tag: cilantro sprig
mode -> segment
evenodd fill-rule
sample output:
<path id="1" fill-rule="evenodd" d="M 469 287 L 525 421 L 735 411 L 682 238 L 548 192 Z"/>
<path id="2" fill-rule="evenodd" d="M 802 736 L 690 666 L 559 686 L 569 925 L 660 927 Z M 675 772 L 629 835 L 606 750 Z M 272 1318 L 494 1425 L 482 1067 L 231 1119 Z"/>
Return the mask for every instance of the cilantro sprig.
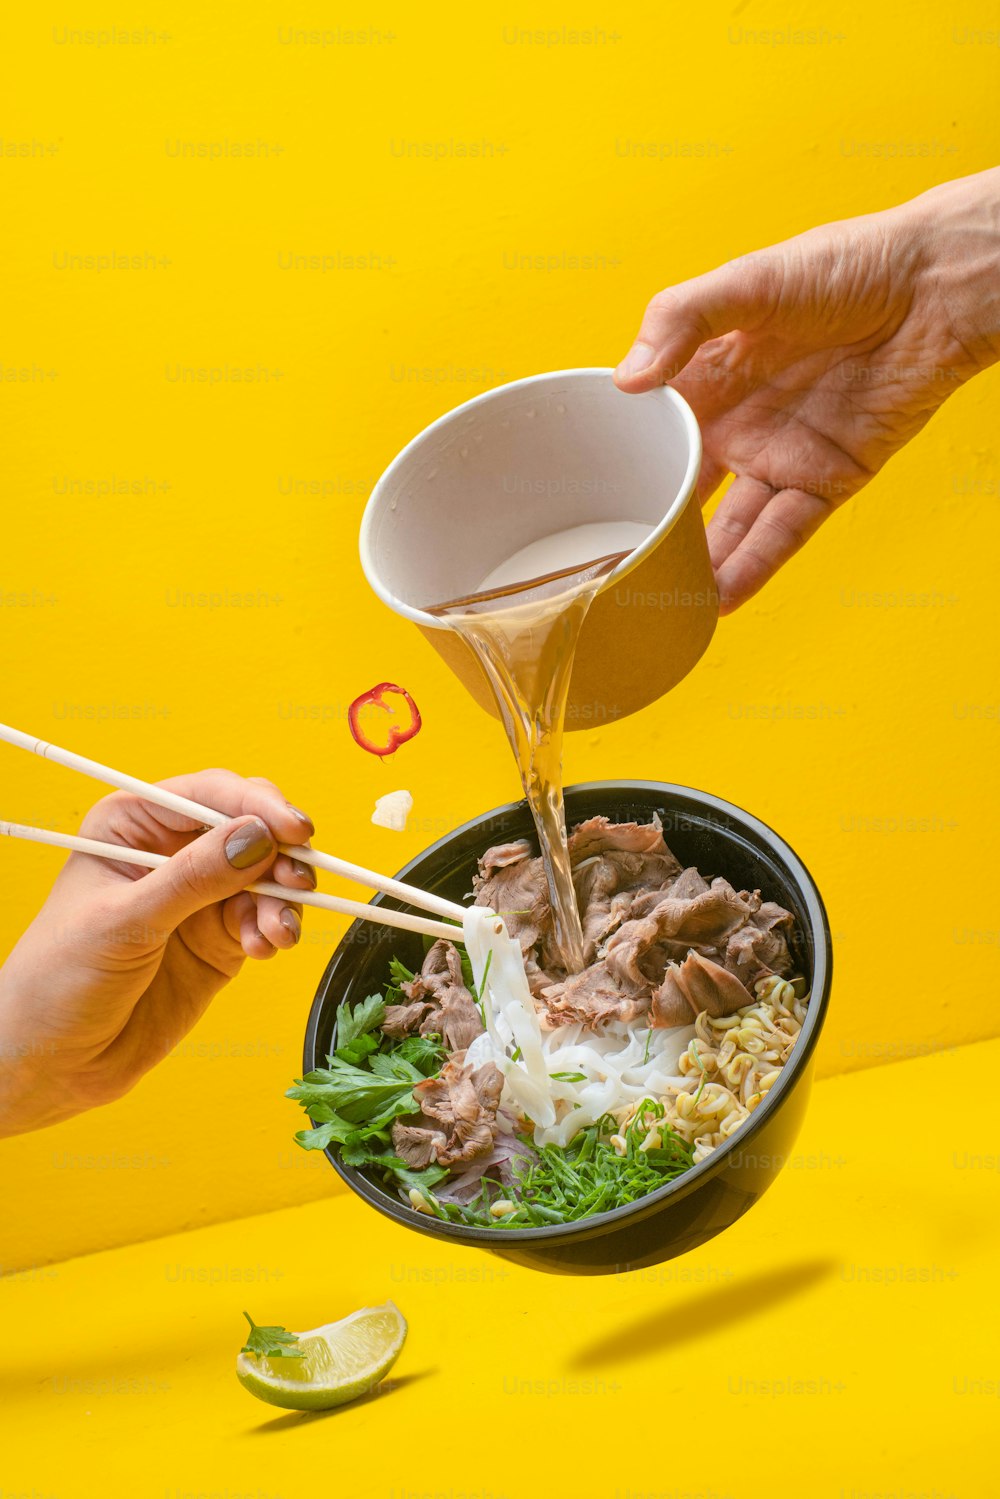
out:
<path id="1" fill-rule="evenodd" d="M 244 1310 L 243 1314 L 250 1326 L 251 1331 L 245 1343 L 240 1351 L 271 1359 L 282 1357 L 289 1358 L 301 1358 L 305 1356 L 304 1350 L 298 1349 L 298 1336 L 279 1325 L 259 1325 L 255 1323 L 249 1313 Z"/>

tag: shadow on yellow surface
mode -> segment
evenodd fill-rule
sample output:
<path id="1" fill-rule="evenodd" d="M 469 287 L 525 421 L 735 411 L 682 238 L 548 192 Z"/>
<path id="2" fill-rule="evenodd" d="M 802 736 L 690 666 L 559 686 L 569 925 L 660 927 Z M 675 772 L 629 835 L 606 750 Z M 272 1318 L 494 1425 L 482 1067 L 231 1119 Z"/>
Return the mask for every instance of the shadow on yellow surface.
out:
<path id="1" fill-rule="evenodd" d="M 617 1324 L 613 1331 L 584 1345 L 567 1362 L 567 1369 L 577 1371 L 602 1369 L 612 1359 L 618 1366 L 660 1351 L 666 1352 L 724 1331 L 747 1319 L 753 1319 L 787 1303 L 831 1276 L 840 1264 L 834 1257 L 810 1259 L 745 1277 L 734 1284 L 714 1287 L 680 1307 L 675 1300 L 654 1316 L 643 1315 L 626 1325 Z"/>
<path id="2" fill-rule="evenodd" d="M 297 1427 L 303 1424 L 310 1424 L 380 1400 L 404 1387 L 418 1382 L 438 1373 L 437 1368 L 429 1368 L 385 1380 L 371 1392 L 348 1403 L 325 1411 L 300 1412 L 288 1411 L 249 1429 L 243 1435 L 252 1436 L 277 1434 Z"/>

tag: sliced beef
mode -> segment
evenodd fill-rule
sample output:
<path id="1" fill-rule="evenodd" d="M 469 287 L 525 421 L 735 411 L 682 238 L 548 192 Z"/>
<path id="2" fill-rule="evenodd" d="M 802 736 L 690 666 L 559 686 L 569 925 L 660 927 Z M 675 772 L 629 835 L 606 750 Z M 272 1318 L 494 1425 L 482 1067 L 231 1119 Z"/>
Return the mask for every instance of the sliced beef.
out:
<path id="1" fill-rule="evenodd" d="M 551 933 L 552 921 L 547 884 L 541 858 L 519 857 L 507 863 L 488 865 L 489 853 L 481 864 L 485 872 L 474 878 L 475 904 L 491 908 L 502 917 L 509 933 L 519 941 L 523 952 L 527 954 L 543 934 Z"/>
<path id="2" fill-rule="evenodd" d="M 794 919 L 791 913 L 774 902 L 762 902 L 750 916 L 747 923 L 730 934 L 718 951 L 711 954 L 732 974 L 742 982 L 749 994 L 753 995 L 756 980 L 773 974 L 788 976 L 795 965 L 789 946 L 794 937 Z"/>
<path id="3" fill-rule="evenodd" d="M 658 945 L 667 943 L 681 946 L 713 949 L 747 921 L 759 905 L 759 898 L 737 893 L 727 881 L 717 878 L 708 889 L 690 899 L 678 899 L 669 891 L 646 915 L 626 922 L 609 938 L 606 948 L 606 958 L 610 971 L 623 981 L 637 985 L 650 970 L 642 966 L 642 958 Z"/>
<path id="4" fill-rule="evenodd" d="M 575 827 L 568 842 L 583 930 L 585 961 L 593 961 L 599 943 L 622 919 L 636 891 L 663 886 L 682 872 L 680 865 L 664 842 L 659 819 L 647 824 L 613 822 L 599 815 Z M 479 862 L 479 873 L 474 879 L 476 904 L 492 907 L 503 917 L 509 932 L 518 939 L 525 955 L 542 940 L 545 950 L 538 955 L 543 963 L 554 958 L 551 948 L 552 917 L 542 858 L 532 856 L 526 839 L 490 847 Z"/>
<path id="5" fill-rule="evenodd" d="M 393 1148 L 414 1166 L 420 1160 L 424 1166 L 433 1160 L 444 1166 L 470 1161 L 492 1152 L 497 1128 L 497 1109 L 503 1085 L 502 1073 L 491 1061 L 474 1070 L 454 1060 L 446 1063 L 439 1075 L 414 1086 L 414 1097 L 421 1109 L 417 1122 L 396 1120 L 392 1129 Z"/>
<path id="6" fill-rule="evenodd" d="M 423 1035 L 440 1034 L 449 1052 L 464 1051 L 484 1028 L 478 1007 L 464 982 L 460 956 L 454 944 L 440 938 L 428 951 L 419 974 L 401 986 L 410 1003 L 387 1007 L 381 1028 L 393 1038 L 416 1033 Z"/>
<path id="7" fill-rule="evenodd" d="M 529 842 L 524 838 L 504 844 L 492 846 L 479 860 L 479 873 L 481 878 L 487 878 L 496 870 L 507 867 L 528 857 L 531 851 Z"/>
<path id="8" fill-rule="evenodd" d="M 751 1002 L 750 997 L 741 982 L 723 967 L 699 953 L 691 951 L 682 963 L 668 965 L 662 983 L 652 996 L 651 1013 L 653 1027 L 663 1027 L 689 1023 L 704 1010 L 714 1017 L 730 1014 Z M 688 1006 L 686 1016 L 682 1010 L 682 1005 Z"/>
<path id="9" fill-rule="evenodd" d="M 635 893 L 631 894 L 627 907 L 622 916 L 622 920 L 636 920 L 647 916 L 667 897 L 677 900 L 689 901 L 709 891 L 709 885 L 694 867 L 683 870 L 676 878 L 669 880 L 661 886 L 651 887 L 649 882 Z"/>
<path id="10" fill-rule="evenodd" d="M 447 1143 L 446 1135 L 429 1121 L 423 1126 L 397 1120 L 392 1125 L 392 1141 L 394 1152 L 412 1168 L 422 1170 L 437 1160 L 437 1147 L 445 1148 Z"/>
<path id="11" fill-rule="evenodd" d="M 752 921 L 728 937 L 725 949 L 724 966 L 741 981 L 751 994 L 756 980 L 772 974 L 788 976 L 793 966 L 785 933 L 778 928 L 764 929 Z"/>
<path id="12" fill-rule="evenodd" d="M 589 963 L 593 961 L 599 943 L 610 929 L 612 899 L 619 889 L 621 874 L 619 866 L 607 855 L 595 855 L 573 871 L 573 882 L 582 926 L 584 962 Z"/>
<path id="13" fill-rule="evenodd" d="M 433 1007 L 429 1002 L 419 1000 L 411 1003 L 387 1006 L 382 1023 L 382 1031 L 392 1038 L 397 1039 L 416 1033 L 419 1029 L 421 1022 Z"/>
<path id="14" fill-rule="evenodd" d="M 402 984 L 402 990 L 411 1001 L 428 1000 L 437 1001 L 453 986 L 465 987 L 459 951 L 453 943 L 444 939 L 438 939 L 427 951 L 420 972 L 410 981 Z"/>
<path id="15" fill-rule="evenodd" d="M 656 816 L 651 823 L 611 823 L 607 817 L 599 816 L 589 819 L 575 827 L 567 839 L 571 860 L 574 864 L 594 854 L 616 850 L 641 853 L 656 853 L 668 856 L 677 873 L 680 867 L 663 840 L 662 825 Z"/>
<path id="16" fill-rule="evenodd" d="M 421 1024 L 420 1033 L 426 1035 L 433 1033 L 440 1034 L 446 1048 L 453 1053 L 465 1051 L 476 1037 L 484 1032 L 484 1026 L 480 1012 L 471 994 L 464 986 L 451 987 L 442 997 L 439 1008 L 428 1015 Z"/>
<path id="17" fill-rule="evenodd" d="M 653 992 L 650 1010 L 650 1023 L 653 1028 L 668 1028 L 691 1024 L 693 1016 L 691 1007 L 685 990 L 679 981 L 679 964 L 673 963 L 666 968 L 662 982 Z"/>
<path id="18" fill-rule="evenodd" d="M 574 883 L 583 932 L 585 962 L 593 962 L 599 945 L 621 922 L 630 910 L 638 892 L 654 887 L 658 890 L 670 883 L 678 867 L 670 852 L 643 853 L 625 850 L 611 850 L 591 855 L 577 864 L 574 870 Z"/>
<path id="19" fill-rule="evenodd" d="M 686 1024 L 702 1010 L 721 1016 L 752 1001 L 755 981 L 768 974 L 788 975 L 795 966 L 790 947 L 795 935 L 792 915 L 773 902 L 762 902 L 759 891 L 737 891 L 724 877 L 707 882 L 694 866 L 683 868 L 664 841 L 661 823 L 616 823 L 594 816 L 572 829 L 568 842 L 584 940 L 585 970 L 565 977 L 551 949 L 552 919 L 541 858 L 533 857 L 527 839 L 495 846 L 482 858 L 476 884 L 476 903 L 497 909 L 521 944 L 532 995 L 543 1005 L 550 1026 L 580 1022 L 597 1030 L 611 1020 L 633 1021 L 651 1008 L 656 1026 Z M 430 1025 L 430 1014 L 417 1022 L 422 1030 Z"/>
<path id="20" fill-rule="evenodd" d="M 541 997 L 545 1005 L 549 1024 L 556 1026 L 580 1022 L 596 1030 L 610 1020 L 632 1021 L 642 1015 L 648 1007 L 652 985 L 644 979 L 639 986 L 622 981 L 610 972 L 607 962 L 599 961 L 562 982 L 543 991 Z"/>
<path id="21" fill-rule="evenodd" d="M 525 957 L 524 964 L 530 992 L 536 998 L 540 996 L 545 989 L 559 982 L 558 974 L 551 973 L 539 965 L 533 953 L 529 952 Z"/>
<path id="22" fill-rule="evenodd" d="M 607 943 L 607 953 L 621 946 L 635 946 L 643 950 L 660 940 L 678 941 L 692 947 L 714 947 L 750 919 L 760 904 L 760 896 L 737 893 L 728 880 L 716 879 L 708 889 L 690 899 L 677 899 L 670 890 L 646 915 L 624 923 Z"/>
<path id="23" fill-rule="evenodd" d="M 709 884 L 695 867 L 691 866 L 683 870 L 670 885 L 667 892 L 673 899 L 684 900 L 691 900 L 706 893 L 710 888 Z"/>

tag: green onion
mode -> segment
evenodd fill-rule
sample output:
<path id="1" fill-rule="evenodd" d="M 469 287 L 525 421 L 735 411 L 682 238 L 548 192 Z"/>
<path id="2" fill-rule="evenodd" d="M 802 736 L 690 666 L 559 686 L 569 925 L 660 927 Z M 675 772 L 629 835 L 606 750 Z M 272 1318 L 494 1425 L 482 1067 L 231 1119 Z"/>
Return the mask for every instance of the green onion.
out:
<path id="1" fill-rule="evenodd" d="M 666 1109 L 658 1100 L 644 1099 L 624 1132 L 625 1154 L 620 1156 L 610 1144 L 610 1135 L 620 1132 L 617 1120 L 608 1114 L 577 1134 L 567 1146 L 547 1145 L 538 1152 L 537 1159 L 523 1170 L 514 1187 L 484 1182 L 479 1199 L 462 1210 L 465 1223 L 507 1229 L 574 1221 L 631 1204 L 683 1173 L 693 1164 L 693 1148 L 662 1123 L 658 1128 L 662 1145 L 655 1151 L 644 1152 L 638 1148 L 648 1132 L 647 1115 L 661 1120 Z M 489 1190 L 518 1203 L 518 1211 L 495 1221 L 489 1214 Z"/>

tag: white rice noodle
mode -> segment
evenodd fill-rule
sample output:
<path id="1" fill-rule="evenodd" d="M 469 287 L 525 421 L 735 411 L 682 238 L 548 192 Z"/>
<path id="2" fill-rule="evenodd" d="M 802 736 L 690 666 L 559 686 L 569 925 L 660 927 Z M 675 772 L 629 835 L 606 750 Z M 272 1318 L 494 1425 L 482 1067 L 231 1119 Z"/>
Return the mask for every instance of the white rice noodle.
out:
<path id="1" fill-rule="evenodd" d="M 566 1145 L 578 1131 L 608 1113 L 622 1115 L 644 1097 L 661 1098 L 682 1082 L 677 1062 L 696 1032 L 694 1026 L 652 1029 L 639 1023 L 611 1023 L 600 1035 L 578 1023 L 543 1032 L 525 974 L 520 945 L 509 936 L 501 919 L 484 907 L 471 907 L 464 920 L 464 938 L 484 1012 L 486 1032 L 472 1043 L 465 1060 L 477 1066 L 491 1059 L 505 1076 L 502 1104 L 534 1121 L 534 1143 Z M 581 1080 L 554 1079 L 552 1073 L 584 1074 Z"/>
<path id="2" fill-rule="evenodd" d="M 511 939 L 501 918 L 484 906 L 468 908 L 463 923 L 463 935 L 483 1009 L 487 1035 L 492 1045 L 492 1059 L 505 1077 L 504 1094 L 520 1113 L 526 1113 L 542 1127 L 554 1126 L 556 1117 L 543 1050 L 541 1029 L 529 989 L 519 943 Z M 520 1050 L 517 1062 L 512 1058 Z"/>

